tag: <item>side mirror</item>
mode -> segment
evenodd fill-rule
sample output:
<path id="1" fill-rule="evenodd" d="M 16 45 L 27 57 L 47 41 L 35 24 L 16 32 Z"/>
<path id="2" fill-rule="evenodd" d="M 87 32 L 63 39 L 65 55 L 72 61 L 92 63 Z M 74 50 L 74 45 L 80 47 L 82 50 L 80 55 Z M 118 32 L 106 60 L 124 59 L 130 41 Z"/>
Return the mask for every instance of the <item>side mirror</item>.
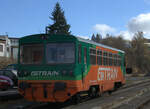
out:
<path id="1" fill-rule="evenodd" d="M 126 68 L 126 73 L 128 74 L 132 74 L 132 68 Z"/>

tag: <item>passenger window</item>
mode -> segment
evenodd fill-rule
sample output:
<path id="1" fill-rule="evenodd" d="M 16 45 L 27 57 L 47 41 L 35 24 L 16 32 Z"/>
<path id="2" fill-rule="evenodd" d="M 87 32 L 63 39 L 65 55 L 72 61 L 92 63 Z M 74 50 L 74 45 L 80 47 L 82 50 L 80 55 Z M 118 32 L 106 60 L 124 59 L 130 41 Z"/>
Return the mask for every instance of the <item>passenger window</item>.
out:
<path id="1" fill-rule="evenodd" d="M 102 65 L 102 51 L 101 50 L 97 50 L 97 63 L 98 65 Z"/>
<path id="2" fill-rule="evenodd" d="M 90 64 L 91 64 L 95 65 L 96 63 L 96 49 L 92 48 L 90 50 Z"/>
<path id="3" fill-rule="evenodd" d="M 112 53 L 109 53 L 109 66 L 112 66 Z"/>
<path id="4" fill-rule="evenodd" d="M 114 62 L 114 66 L 117 66 L 117 54 L 114 54 L 113 60 Z"/>
<path id="5" fill-rule="evenodd" d="M 108 54 L 105 50 L 103 53 L 103 65 L 106 65 L 104 66 L 108 65 Z"/>
<path id="6" fill-rule="evenodd" d="M 121 62 L 122 60 L 120 55 L 119 54 L 117 59 L 118 61 L 118 66 L 121 66 Z"/>
<path id="7" fill-rule="evenodd" d="M 84 48 L 84 64 L 87 64 L 87 48 Z"/>
<path id="8" fill-rule="evenodd" d="M 107 67 L 108 63 L 108 53 L 106 51 L 106 63 L 105 61 Z"/>
<path id="9" fill-rule="evenodd" d="M 78 63 L 81 63 L 81 43 L 78 47 Z"/>

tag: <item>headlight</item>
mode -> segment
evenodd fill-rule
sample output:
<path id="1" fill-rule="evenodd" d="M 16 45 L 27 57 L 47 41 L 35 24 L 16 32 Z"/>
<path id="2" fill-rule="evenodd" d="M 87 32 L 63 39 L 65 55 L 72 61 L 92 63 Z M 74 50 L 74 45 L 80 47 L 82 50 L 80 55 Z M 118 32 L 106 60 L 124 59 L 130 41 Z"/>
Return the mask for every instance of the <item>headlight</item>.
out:
<path id="1" fill-rule="evenodd" d="M 66 69 L 65 71 L 64 69 L 62 72 L 63 75 L 66 75 L 67 73 Z"/>
<path id="2" fill-rule="evenodd" d="M 73 70 L 69 71 L 69 75 L 72 76 L 73 76 L 73 71 L 71 71 Z"/>

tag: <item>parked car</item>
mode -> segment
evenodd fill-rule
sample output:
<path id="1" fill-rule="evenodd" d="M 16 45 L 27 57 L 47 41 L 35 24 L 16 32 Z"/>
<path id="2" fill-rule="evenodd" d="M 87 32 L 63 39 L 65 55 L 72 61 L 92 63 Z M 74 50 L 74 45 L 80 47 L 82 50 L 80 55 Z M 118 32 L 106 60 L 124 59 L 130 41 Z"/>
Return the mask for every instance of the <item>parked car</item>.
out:
<path id="1" fill-rule="evenodd" d="M 2 69 L 11 70 L 12 70 L 13 74 L 14 72 L 16 76 L 17 74 L 17 64 L 10 64 L 6 67 Z"/>
<path id="2" fill-rule="evenodd" d="M 0 69 L 0 76 L 3 76 L 9 78 L 11 81 L 12 79 L 13 85 L 13 86 L 17 86 L 18 81 L 17 74 L 11 70 L 2 69 L 1 71 Z"/>
<path id="3" fill-rule="evenodd" d="M 12 87 L 13 87 L 13 81 L 8 77 L 4 76 L 0 76 L 0 90 L 5 91 L 3 90 L 7 90 Z"/>

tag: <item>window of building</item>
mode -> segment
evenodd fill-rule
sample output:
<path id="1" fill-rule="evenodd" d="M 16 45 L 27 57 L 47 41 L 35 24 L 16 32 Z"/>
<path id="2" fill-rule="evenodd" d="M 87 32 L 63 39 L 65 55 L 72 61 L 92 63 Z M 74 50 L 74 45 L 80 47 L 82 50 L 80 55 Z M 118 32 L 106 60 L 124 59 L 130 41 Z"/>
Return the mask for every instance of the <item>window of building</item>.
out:
<path id="1" fill-rule="evenodd" d="M 78 63 L 81 63 L 81 57 L 82 59 L 81 55 L 82 57 L 81 52 L 81 44 L 79 44 L 78 49 Z"/>
<path id="2" fill-rule="evenodd" d="M 95 65 L 96 63 L 96 49 L 92 48 L 90 50 L 90 64 L 91 64 Z"/>
<path id="3" fill-rule="evenodd" d="M 7 47 L 7 52 L 9 52 L 9 47 Z"/>
<path id="4" fill-rule="evenodd" d="M 102 65 L 102 51 L 101 50 L 97 50 L 97 63 L 98 65 Z"/>
<path id="5" fill-rule="evenodd" d="M 3 52 L 3 45 L 0 45 L 0 52 Z"/>
<path id="6" fill-rule="evenodd" d="M 87 48 L 84 48 L 84 64 L 87 64 Z"/>

